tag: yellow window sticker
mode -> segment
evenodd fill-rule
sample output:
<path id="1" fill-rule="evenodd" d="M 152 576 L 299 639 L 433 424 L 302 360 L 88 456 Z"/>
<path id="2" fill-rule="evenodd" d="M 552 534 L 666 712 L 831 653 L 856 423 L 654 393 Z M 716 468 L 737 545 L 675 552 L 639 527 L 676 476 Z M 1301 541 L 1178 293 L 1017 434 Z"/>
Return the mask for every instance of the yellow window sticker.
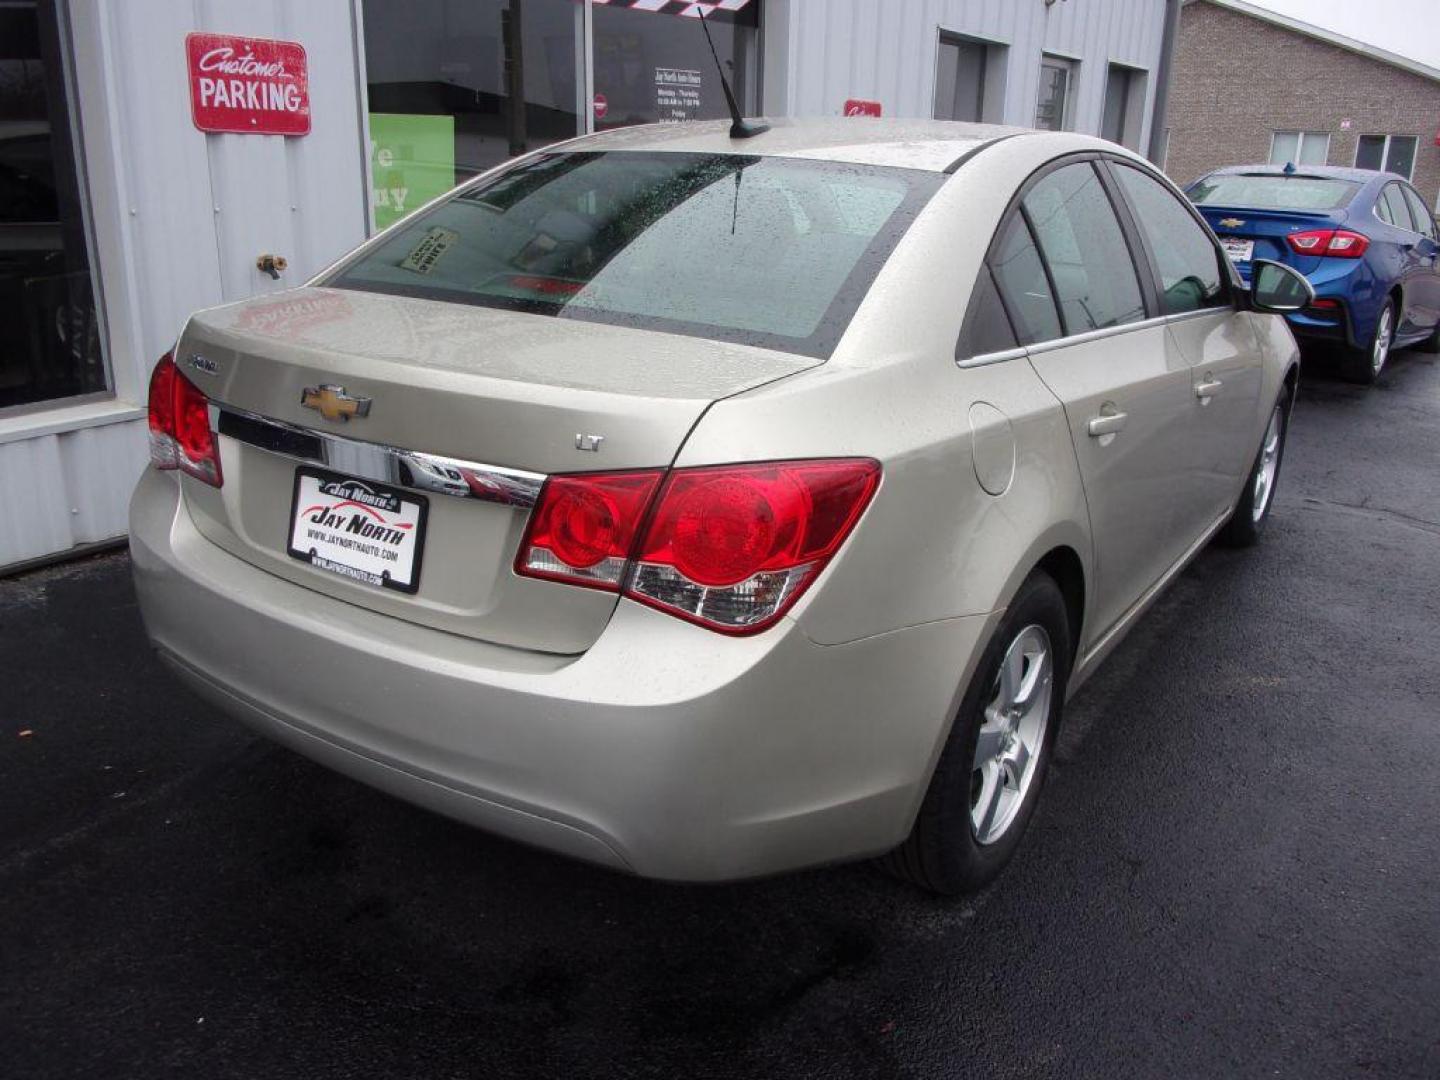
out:
<path id="1" fill-rule="evenodd" d="M 401 268 L 421 274 L 428 274 L 460 236 L 457 232 L 440 227 L 429 229 L 400 264 Z"/>

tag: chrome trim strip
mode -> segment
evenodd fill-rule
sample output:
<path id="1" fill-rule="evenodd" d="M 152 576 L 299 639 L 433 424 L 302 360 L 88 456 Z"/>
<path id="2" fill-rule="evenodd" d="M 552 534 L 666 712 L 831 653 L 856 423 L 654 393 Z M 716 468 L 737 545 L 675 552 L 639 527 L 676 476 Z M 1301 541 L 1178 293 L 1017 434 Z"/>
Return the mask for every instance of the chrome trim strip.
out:
<path id="1" fill-rule="evenodd" d="M 209 407 L 212 430 L 219 430 L 220 416 L 227 413 L 246 422 L 270 428 L 282 435 L 317 440 L 320 452 L 318 457 L 295 455 L 263 445 L 259 448 L 298 461 L 318 463 L 357 478 L 379 482 L 423 492 L 527 508 L 534 506 L 547 475 L 352 439 L 255 414 L 238 408 L 212 402 Z M 232 434 L 226 435 L 251 445 L 260 445 Z"/>
<path id="2" fill-rule="evenodd" d="M 999 351 L 981 354 L 961 359 L 957 359 L 956 363 L 959 368 L 965 369 L 982 367 L 1024 357 L 1028 354 L 1026 347 L 1018 347 Z"/>
<path id="3" fill-rule="evenodd" d="M 1028 346 L 1028 351 L 1031 355 L 1069 346 L 1086 343 L 1140 330 L 1164 326 L 1171 316 L 1158 316 L 1138 321 L 1048 340 Z"/>
<path id="4" fill-rule="evenodd" d="M 1237 313 L 1234 305 L 1222 305 L 1185 312 L 1158 316 L 1139 321 L 1044 341 L 1025 346 L 984 354 L 957 360 L 957 366 L 961 368 L 981 367 L 1076 344 L 1084 343 L 1138 330 L 1182 322 L 1206 316 L 1231 315 Z"/>
<path id="5" fill-rule="evenodd" d="M 1204 308 L 1200 308 L 1190 311 L 1171 314 L 1164 317 L 1166 322 L 1170 324 L 1178 323 L 1206 316 L 1230 316 L 1236 314 L 1237 310 L 1232 303 Z"/>

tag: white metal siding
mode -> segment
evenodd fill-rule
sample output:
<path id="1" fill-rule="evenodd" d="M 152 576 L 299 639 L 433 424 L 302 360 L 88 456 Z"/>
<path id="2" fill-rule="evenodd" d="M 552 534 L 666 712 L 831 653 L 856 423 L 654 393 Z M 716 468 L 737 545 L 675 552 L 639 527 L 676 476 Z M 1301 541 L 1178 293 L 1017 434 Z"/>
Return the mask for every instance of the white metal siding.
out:
<path id="1" fill-rule="evenodd" d="M 297 285 L 365 237 L 370 215 L 364 169 L 368 147 L 356 55 L 356 14 L 351 0 L 71 0 L 69 11 L 81 126 L 115 393 L 120 400 L 143 406 L 149 371 L 194 310 Z M 125 533 L 125 501 L 145 458 L 144 423 L 133 419 L 103 427 L 20 439 L 0 433 L 0 496 L 26 508 L 0 527 L 0 565 Z M 191 119 L 184 39 L 193 30 L 299 41 L 307 49 L 312 131 L 303 137 L 201 133 Z M 275 283 L 254 267 L 262 252 L 285 256 L 290 269 Z"/>
<path id="2" fill-rule="evenodd" d="M 927 117 L 932 116 L 938 37 L 943 30 L 1008 46 L 1004 123 L 1026 126 L 1033 125 L 1042 53 L 1052 53 L 1079 61 L 1076 84 L 1072 89 L 1070 129 L 1099 134 L 1108 64 L 1114 61 L 1146 72 L 1143 130 L 1138 145 L 1146 145 L 1164 22 L 1164 0 L 1059 0 L 1047 6 L 1044 0 L 767 0 L 767 48 L 782 48 L 784 59 L 767 53 L 766 111 L 795 116 L 838 115 L 849 97 L 880 101 L 887 117 Z"/>
<path id="3" fill-rule="evenodd" d="M 145 458 L 146 433 L 143 421 L 91 427 L 0 444 L 0 507 L 0 565 L 69 549 L 75 545 L 107 539 L 125 532 L 125 509 Z"/>

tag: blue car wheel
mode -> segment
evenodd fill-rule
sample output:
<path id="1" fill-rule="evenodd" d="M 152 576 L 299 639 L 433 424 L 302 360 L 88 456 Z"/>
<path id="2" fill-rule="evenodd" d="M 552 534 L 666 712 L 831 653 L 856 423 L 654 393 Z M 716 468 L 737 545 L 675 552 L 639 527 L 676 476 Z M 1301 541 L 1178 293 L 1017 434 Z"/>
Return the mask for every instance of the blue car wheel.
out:
<path id="1" fill-rule="evenodd" d="M 1386 299 L 1376 320 L 1373 334 L 1368 345 L 1349 349 L 1343 373 L 1350 381 L 1365 385 L 1373 384 L 1382 372 L 1388 360 L 1395 329 L 1395 306 L 1393 300 Z"/>

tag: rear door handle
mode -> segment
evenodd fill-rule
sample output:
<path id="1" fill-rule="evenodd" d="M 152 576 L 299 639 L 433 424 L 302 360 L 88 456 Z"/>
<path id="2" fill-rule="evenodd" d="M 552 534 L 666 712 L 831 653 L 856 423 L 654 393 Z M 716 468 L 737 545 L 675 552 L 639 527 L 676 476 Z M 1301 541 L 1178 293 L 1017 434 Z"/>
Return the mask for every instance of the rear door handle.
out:
<path id="1" fill-rule="evenodd" d="M 1092 437 L 1101 437 L 1118 432 L 1124 428 L 1128 418 L 1127 414 L 1123 412 L 1115 412 L 1098 415 L 1089 419 L 1087 425 L 1087 432 Z"/>
<path id="2" fill-rule="evenodd" d="M 1220 391 L 1223 385 L 1223 381 L 1216 379 L 1211 379 L 1196 384 L 1194 390 L 1197 397 L 1205 401 Z"/>

